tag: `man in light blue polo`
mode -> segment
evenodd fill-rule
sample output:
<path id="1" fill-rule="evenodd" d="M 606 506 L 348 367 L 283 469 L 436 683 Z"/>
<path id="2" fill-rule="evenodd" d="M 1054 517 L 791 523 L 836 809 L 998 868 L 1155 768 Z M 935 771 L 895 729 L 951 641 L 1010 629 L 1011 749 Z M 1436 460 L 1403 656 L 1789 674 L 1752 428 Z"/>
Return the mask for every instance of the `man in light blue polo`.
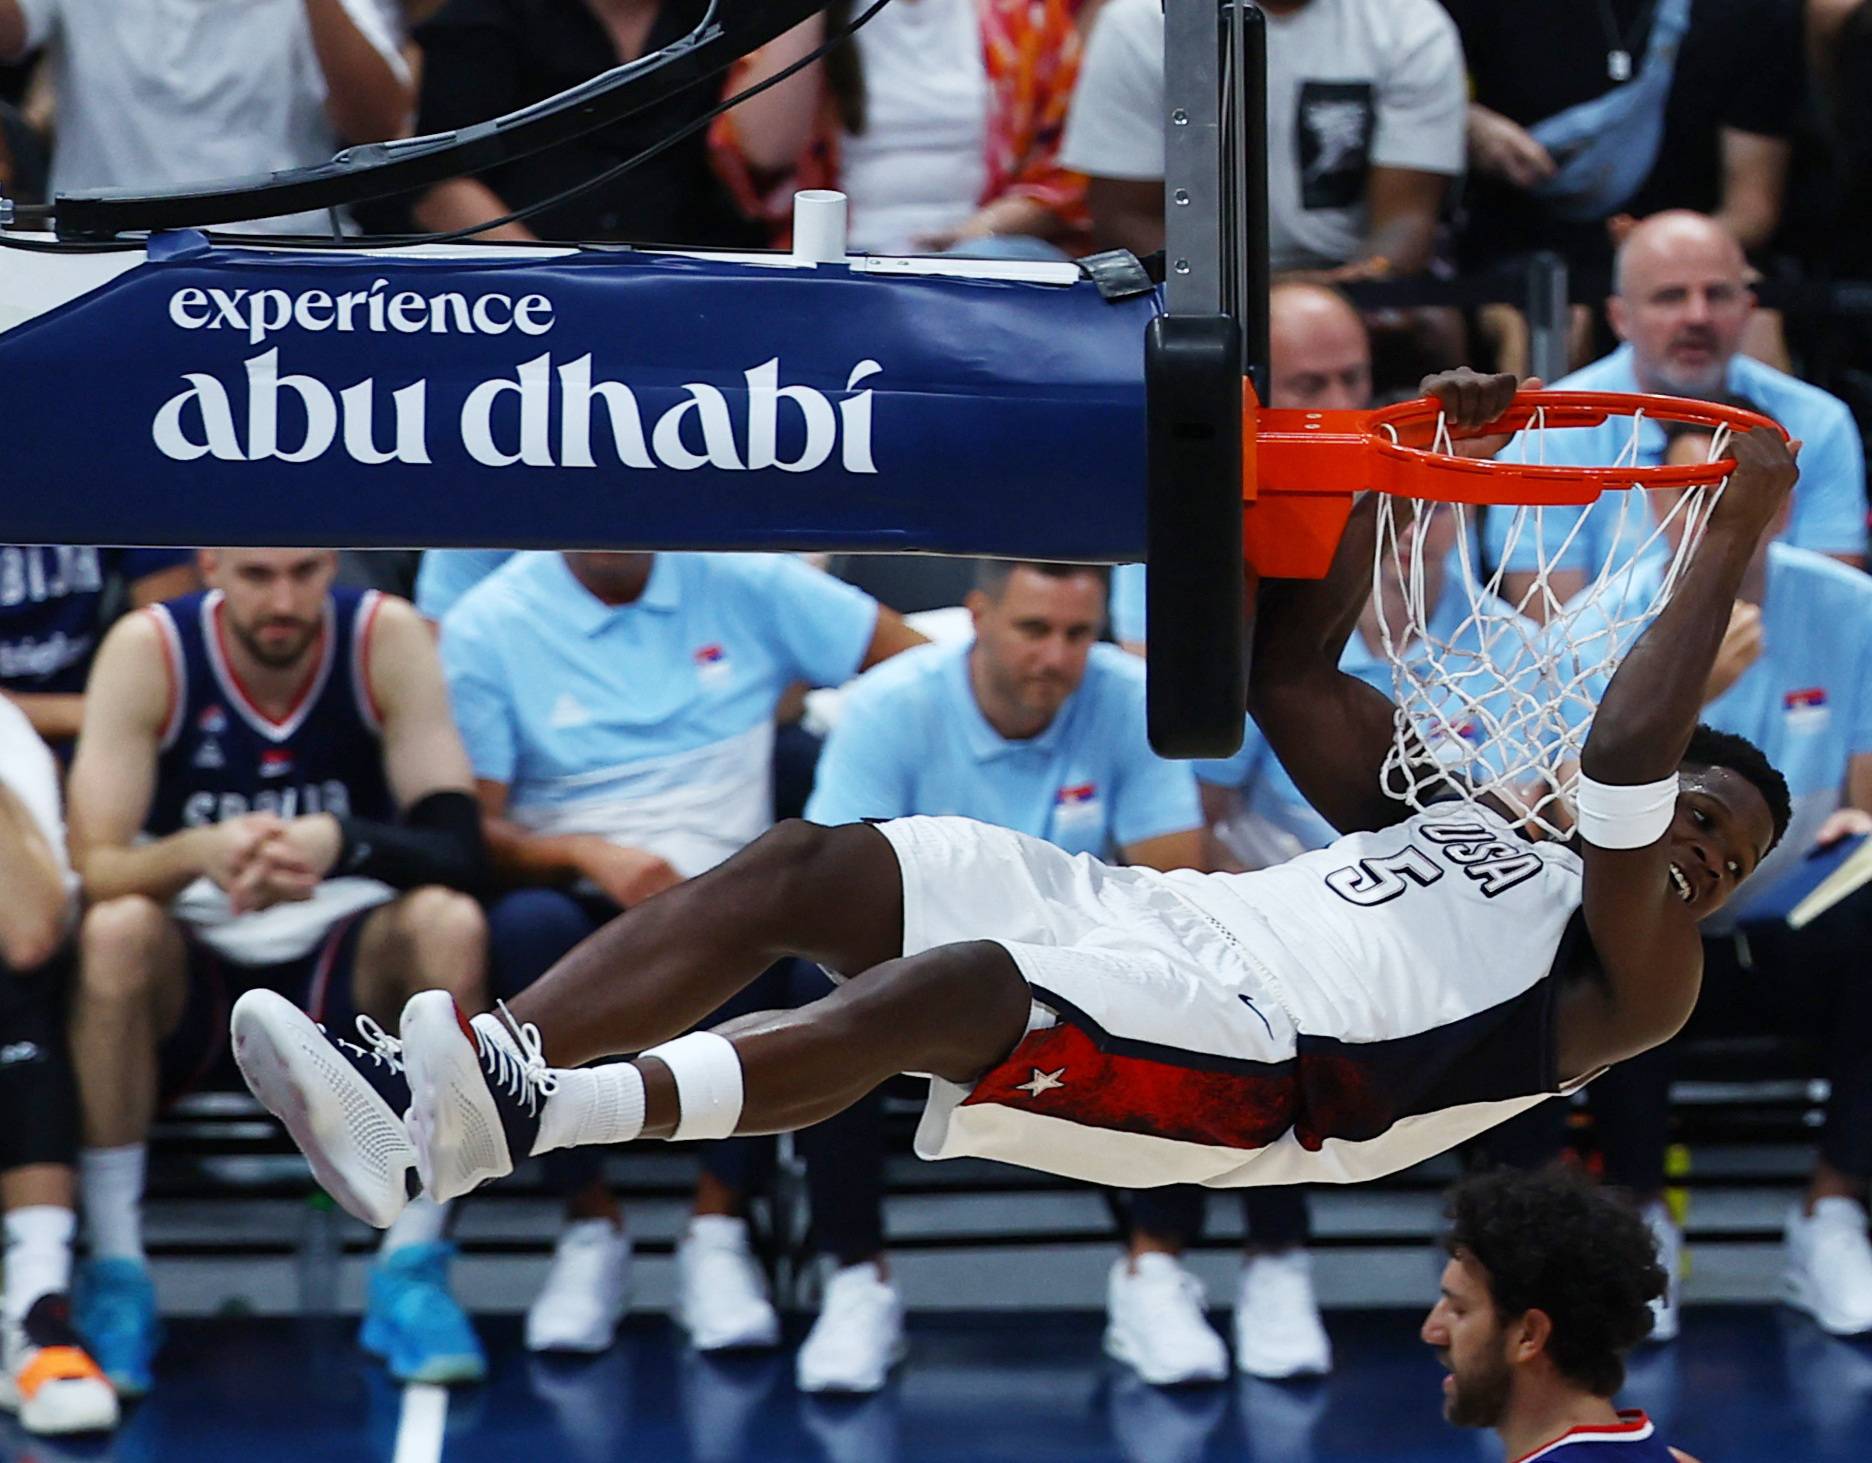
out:
<path id="1" fill-rule="evenodd" d="M 1553 389 L 1747 399 L 1804 443 L 1787 542 L 1859 566 L 1865 562 L 1867 517 L 1865 465 L 1860 437 L 1847 405 L 1823 390 L 1737 352 L 1756 303 L 1747 283 L 1747 261 L 1738 243 L 1713 219 L 1683 210 L 1652 215 L 1634 228 L 1618 252 L 1609 320 L 1624 343 L 1609 355 L 1551 385 Z M 1626 534 L 1620 540 L 1617 492 L 1595 505 L 1572 543 L 1565 543 L 1583 509 L 1546 508 L 1537 534 L 1531 513 L 1509 543 L 1510 511 L 1490 512 L 1486 537 L 1491 563 L 1505 562 L 1504 595 L 1517 606 L 1530 586 L 1543 544 L 1557 567 L 1548 575 L 1556 603 L 1564 603 L 1598 571 L 1614 548 L 1627 555 L 1651 528 L 1651 517 L 1641 510 L 1625 514 Z M 1540 459 L 1554 465 L 1609 465 L 1621 461 L 1633 428 L 1629 417 L 1613 417 L 1598 428 L 1546 431 Z M 1642 423 L 1635 466 L 1662 463 L 1666 434 L 1661 424 Z M 1502 462 L 1517 460 L 1519 441 L 1501 453 Z M 1527 605 L 1536 614 L 1546 601 Z"/>
<path id="2" fill-rule="evenodd" d="M 473 766 L 494 869 L 513 890 L 488 915 L 495 990 L 515 995 L 606 919 L 728 858 L 771 825 L 775 706 L 791 685 L 833 685 L 923 639 L 870 598 L 787 555 L 519 553 L 466 592 L 444 619 L 440 646 L 454 709 Z M 679 1246 L 679 1319 L 699 1350 L 773 1345 L 779 1329 L 739 1213 L 766 1149 L 758 1140 L 729 1140 L 706 1148 L 695 1214 Z M 554 1175 L 570 1197 L 570 1218 L 545 1287 L 527 1315 L 530 1350 L 595 1352 L 609 1345 L 624 1306 L 630 1245 L 596 1163 L 560 1167 Z"/>
<path id="3" fill-rule="evenodd" d="M 1834 1335 L 1872 1332 L 1872 1243 L 1868 1243 L 1866 1202 L 1872 1169 L 1872 987 L 1864 976 L 1872 939 L 1872 887 L 1861 889 L 1797 932 L 1784 922 L 1790 898 L 1779 890 L 1814 848 L 1872 829 L 1872 577 L 1774 538 L 1779 523 L 1755 551 L 1708 688 L 1703 717 L 1711 726 L 1751 738 L 1785 775 L 1794 805 L 1788 833 L 1720 915 L 1704 926 L 1705 976 L 1690 1031 L 1761 1031 L 1764 1022 L 1821 1038 L 1830 1090 L 1808 1193 L 1788 1212 L 1783 1296 Z M 1674 1281 L 1654 1324 L 1653 1339 L 1670 1340 L 1678 1331 L 1675 1278 L 1682 1241 L 1663 1199 L 1669 1084 L 1675 1063 L 1673 1042 L 1644 1055 L 1592 1086 L 1591 1100 L 1611 1182 L 1633 1193 L 1660 1239 L 1661 1257 Z M 1678 432 L 1669 446 L 1673 461 L 1693 460 L 1709 446 L 1703 434 Z M 1656 565 L 1639 567 L 1628 603 L 1647 604 L 1660 580 Z M 1673 495 L 1659 493 L 1655 508 L 1668 513 Z"/>
<path id="4" fill-rule="evenodd" d="M 822 824 L 923 814 L 960 814 L 1037 836 L 1071 851 L 1164 869 L 1196 866 L 1201 846 L 1197 792 L 1189 767 L 1156 758 L 1145 736 L 1144 665 L 1115 647 L 1096 643 L 1104 624 L 1107 574 L 1089 566 L 988 561 L 967 601 L 975 634 L 966 642 L 921 648 L 863 677 L 849 692 L 823 754 L 806 816 Z M 823 1250 L 836 1264 L 819 1319 L 800 1354 L 797 1377 L 803 1390 L 876 1391 L 902 1347 L 902 1307 L 888 1281 L 876 1176 L 878 1107 L 868 1102 L 800 1136 L 812 1186 L 814 1226 Z M 1168 1254 L 1152 1254 L 1114 1267 L 1108 1348 L 1155 1381 L 1217 1380 L 1227 1372 L 1224 1348 L 1201 1314 L 1200 1287 Z"/>

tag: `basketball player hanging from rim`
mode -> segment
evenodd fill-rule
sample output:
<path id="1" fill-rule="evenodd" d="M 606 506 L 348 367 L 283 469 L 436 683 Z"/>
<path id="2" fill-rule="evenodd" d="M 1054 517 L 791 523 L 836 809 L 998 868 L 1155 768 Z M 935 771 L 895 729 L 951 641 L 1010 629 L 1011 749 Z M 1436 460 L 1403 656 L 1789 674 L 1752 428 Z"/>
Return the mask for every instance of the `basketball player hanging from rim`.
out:
<path id="1" fill-rule="evenodd" d="M 1612 678 L 1584 748 L 1575 837 L 1566 842 L 1523 836 L 1507 808 L 1450 781 L 1447 797 L 1414 814 L 1379 787 L 1396 711 L 1389 698 L 1335 667 L 1370 586 L 1374 523 L 1370 497 L 1357 509 L 1327 579 L 1269 584 L 1260 594 L 1250 686 L 1251 712 L 1300 788 L 1345 836 L 1280 866 L 1238 876 L 1116 868 L 1006 830 L 943 816 L 836 827 L 784 823 L 715 870 L 626 912 L 575 949 L 502 1014 L 465 1018 L 445 992 L 417 994 L 371 1058 L 349 1055 L 283 999 L 253 991 L 233 1011 L 233 1041 L 248 1082 L 304 1149 L 320 1182 L 360 1219 L 387 1226 L 404 1203 L 409 1165 L 438 1201 L 505 1174 L 529 1155 L 578 1144 L 771 1133 L 815 1124 L 900 1072 L 934 1078 L 915 1146 L 928 1159 L 973 1154 L 1117 1186 L 1367 1180 L 1425 1159 L 1672 1036 L 1692 1012 L 1702 971 L 1697 927 L 1769 853 L 1789 817 L 1785 784 L 1750 743 L 1698 728 L 1695 715 L 1746 563 L 1798 475 L 1788 444 L 1761 429 L 1732 440 L 1736 470 L 1673 597 Z M 843 981 L 815 1005 L 689 1030 L 781 955 L 815 960 Z M 1494 421 L 1514 396 L 1514 378 L 1460 371 L 1427 380 L 1457 432 Z M 596 1057 L 627 1052 L 637 1060 L 580 1069 Z"/>

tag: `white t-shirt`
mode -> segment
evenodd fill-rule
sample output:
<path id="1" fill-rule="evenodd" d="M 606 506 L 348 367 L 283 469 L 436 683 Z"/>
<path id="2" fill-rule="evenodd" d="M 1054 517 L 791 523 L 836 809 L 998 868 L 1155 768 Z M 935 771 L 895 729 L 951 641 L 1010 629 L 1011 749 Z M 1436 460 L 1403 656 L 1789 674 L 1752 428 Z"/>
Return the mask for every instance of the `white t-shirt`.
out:
<path id="1" fill-rule="evenodd" d="M 60 780 L 57 765 L 49 749 L 35 731 L 24 713 L 13 703 L 0 696 L 0 784 L 16 796 L 54 854 L 68 892 L 76 893 L 77 879 L 70 866 L 60 800 Z"/>
<path id="2" fill-rule="evenodd" d="M 1366 181 L 1370 167 L 1383 166 L 1454 175 L 1463 170 L 1467 88 L 1460 45 L 1453 22 L 1436 0 L 1314 0 L 1289 15 L 1267 13 L 1270 249 L 1275 270 L 1330 266 L 1357 258 L 1366 235 Z M 1163 177 L 1163 22 L 1158 0 L 1109 0 L 1096 21 L 1061 149 L 1063 165 L 1099 177 L 1141 180 Z"/>
<path id="3" fill-rule="evenodd" d="M 29 47 L 52 46 L 59 111 L 51 180 L 54 193 L 105 187 L 162 188 L 249 176 L 328 161 L 341 145 L 324 111 L 327 90 L 301 0 L 17 0 L 27 19 Z M 386 0 L 339 0 L 352 20 L 402 78 L 408 75 Z M 323 212 L 227 226 L 237 231 L 323 233 L 330 227 Z"/>
<path id="4" fill-rule="evenodd" d="M 1165 170 L 1163 69 L 1164 65 L 1164 27 L 1161 0 L 1105 0 L 1086 45 L 1062 143 L 1060 161 L 1063 167 L 1095 177 L 1133 181 L 1161 181 Z"/>
<path id="5" fill-rule="evenodd" d="M 843 136 L 840 186 L 850 199 L 850 245 L 857 252 L 907 253 L 919 235 L 956 228 L 974 214 L 986 185 L 988 85 L 979 17 L 974 0 L 896 0 L 856 33 L 866 101 L 865 132 Z"/>

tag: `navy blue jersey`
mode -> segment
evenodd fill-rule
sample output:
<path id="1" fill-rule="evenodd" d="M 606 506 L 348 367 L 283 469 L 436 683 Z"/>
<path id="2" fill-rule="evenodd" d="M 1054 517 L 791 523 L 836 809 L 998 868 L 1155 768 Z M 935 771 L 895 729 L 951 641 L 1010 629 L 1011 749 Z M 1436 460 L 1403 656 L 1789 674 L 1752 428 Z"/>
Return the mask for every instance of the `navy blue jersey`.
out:
<path id="1" fill-rule="evenodd" d="M 0 689 L 16 693 L 82 693 L 110 602 L 137 579 L 191 561 L 190 551 L 102 549 L 90 546 L 0 545 Z"/>
<path id="2" fill-rule="evenodd" d="M 165 639 L 172 678 L 171 712 L 162 732 L 156 786 L 144 830 L 155 837 L 261 810 L 286 818 L 321 812 L 388 821 L 397 813 L 384 771 L 379 722 L 367 681 L 368 632 L 382 598 L 376 592 L 337 588 L 327 597 L 324 628 L 304 690 L 282 720 L 273 721 L 248 697 L 230 666 L 219 590 L 181 597 L 151 609 Z"/>
<path id="3" fill-rule="evenodd" d="M 1554 1463 L 1675 1463 L 1675 1457 L 1643 1411 L 1620 1411 L 1618 1424 L 1598 1427 L 1579 1427 L 1517 1459 L 1514 1463 L 1533 1463 L 1537 1460 L 1550 1460 Z"/>

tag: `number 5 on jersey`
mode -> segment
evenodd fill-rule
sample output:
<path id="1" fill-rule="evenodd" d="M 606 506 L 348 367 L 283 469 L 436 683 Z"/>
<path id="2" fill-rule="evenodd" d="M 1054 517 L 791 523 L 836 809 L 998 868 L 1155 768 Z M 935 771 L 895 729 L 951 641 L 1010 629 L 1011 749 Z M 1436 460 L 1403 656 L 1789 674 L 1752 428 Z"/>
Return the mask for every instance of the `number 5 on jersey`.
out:
<path id="1" fill-rule="evenodd" d="M 1326 885 L 1337 895 L 1356 905 L 1371 906 L 1384 903 L 1400 895 L 1410 886 L 1426 887 L 1442 877 L 1444 870 L 1415 845 L 1408 845 L 1398 853 L 1360 860 L 1354 865 L 1338 869 L 1325 876 Z"/>

